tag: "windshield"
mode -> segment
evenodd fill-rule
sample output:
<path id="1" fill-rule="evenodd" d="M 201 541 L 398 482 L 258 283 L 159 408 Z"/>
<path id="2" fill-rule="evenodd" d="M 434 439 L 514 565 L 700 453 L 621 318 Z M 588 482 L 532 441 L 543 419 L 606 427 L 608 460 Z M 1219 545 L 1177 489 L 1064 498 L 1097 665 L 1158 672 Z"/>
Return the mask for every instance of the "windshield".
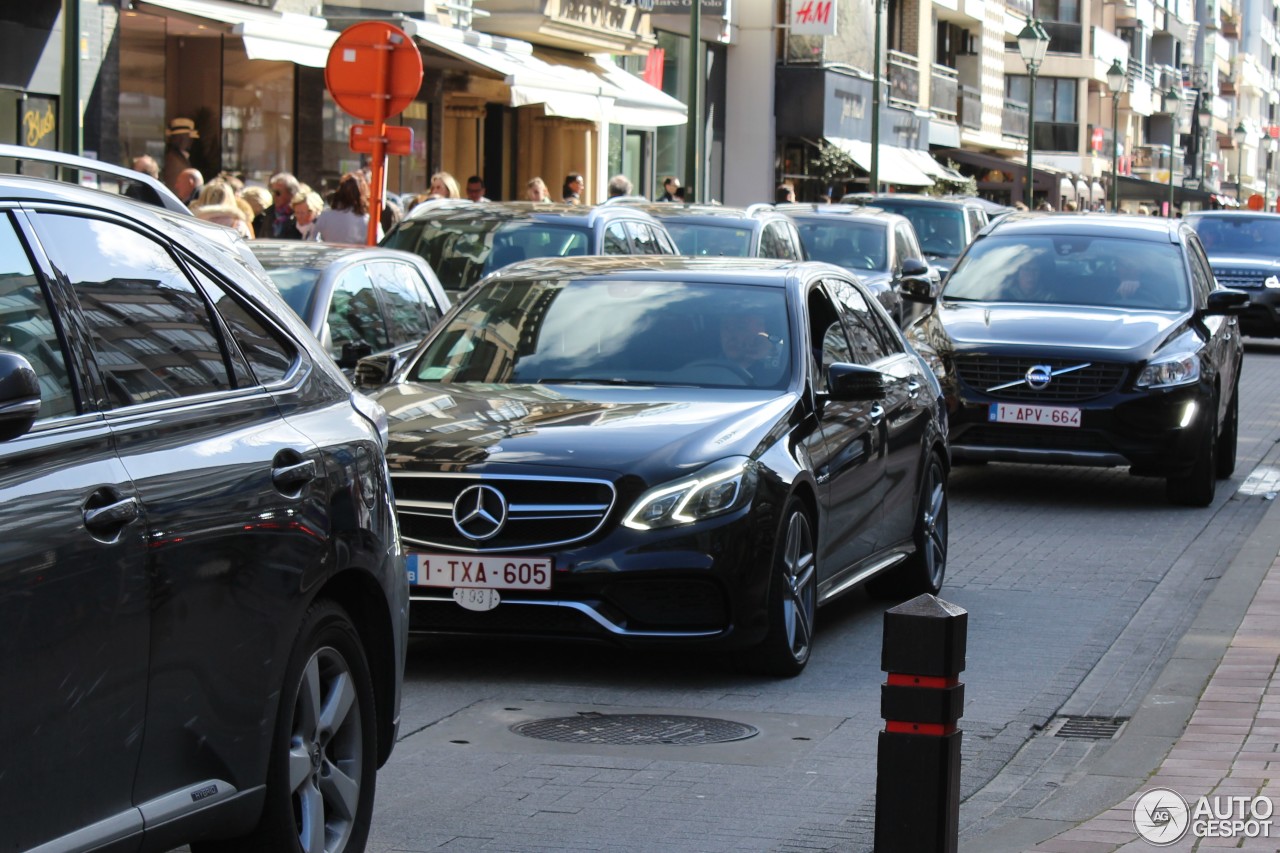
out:
<path id="1" fill-rule="evenodd" d="M 287 266 L 267 269 L 267 274 L 275 284 L 280 294 L 298 316 L 306 319 L 320 273 L 319 269 Z"/>
<path id="2" fill-rule="evenodd" d="M 414 252 L 424 258 L 436 273 L 445 289 L 451 291 L 465 291 L 485 274 L 525 258 L 574 256 L 591 254 L 591 235 L 587 229 L 562 225 L 520 220 L 455 220 L 426 219 L 404 221 L 381 245 Z"/>
<path id="3" fill-rule="evenodd" d="M 664 223 L 678 246 L 680 254 L 701 256 L 749 257 L 751 253 L 752 232 L 748 229 L 730 226 L 683 222 L 664 219 Z"/>
<path id="4" fill-rule="evenodd" d="M 1180 247 L 1167 243 L 1082 236 L 991 236 L 976 242 L 947 279 L 942 295 L 943 300 L 994 301 L 1080 305 L 1161 310 L 1186 310 L 1190 302 L 1190 291 Z"/>
<path id="5" fill-rule="evenodd" d="M 883 225 L 850 221 L 837 221 L 817 223 L 800 221 L 797 225 L 810 259 L 828 262 L 851 270 L 872 271 L 887 271 L 887 228 Z"/>
<path id="6" fill-rule="evenodd" d="M 1207 253 L 1211 255 L 1233 254 L 1242 255 L 1263 255 L 1273 259 L 1277 254 L 1276 246 L 1280 246 L 1280 217 L 1257 217 L 1233 214 L 1229 216 L 1189 217 L 1188 220 L 1198 234 Z"/>
<path id="7" fill-rule="evenodd" d="M 781 289 L 734 285 L 636 281 L 537 280 L 497 282 L 476 292 L 426 349 L 408 375 L 416 381 L 550 384 L 563 383 L 713 387 L 784 388 L 789 383 L 791 362 L 785 292 Z"/>
<path id="8" fill-rule="evenodd" d="M 903 215 L 910 220 L 916 232 L 921 251 L 925 254 L 934 257 L 958 255 L 966 245 L 963 209 L 929 205 L 899 205 L 876 199 L 875 206 Z"/>

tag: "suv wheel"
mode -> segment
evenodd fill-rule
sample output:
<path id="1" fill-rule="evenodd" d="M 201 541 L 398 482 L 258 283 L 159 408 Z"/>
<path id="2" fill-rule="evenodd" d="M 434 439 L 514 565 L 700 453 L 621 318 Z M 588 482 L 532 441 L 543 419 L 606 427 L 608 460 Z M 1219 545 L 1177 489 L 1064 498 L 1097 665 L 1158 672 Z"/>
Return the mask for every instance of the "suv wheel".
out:
<path id="1" fill-rule="evenodd" d="M 768 634 L 758 647 L 747 652 L 749 667 L 758 673 L 783 677 L 794 677 L 802 672 L 811 654 L 816 610 L 816 554 L 812 523 L 802 502 L 793 496 L 788 503 L 776 543 L 768 596 Z"/>
<path id="2" fill-rule="evenodd" d="M 1194 463 L 1191 469 L 1186 475 L 1168 478 L 1166 482 L 1166 495 L 1171 503 L 1180 505 L 1202 507 L 1210 505 L 1214 499 L 1218 468 L 1217 455 L 1218 443 L 1217 402 L 1215 397 L 1205 412 L 1207 423 L 1203 425 Z"/>
<path id="3" fill-rule="evenodd" d="M 941 457 L 935 452 L 929 455 L 922 478 L 913 537 L 916 550 L 894 568 L 871 579 L 867 585 L 868 594 L 881 599 L 902 600 L 926 593 L 935 594 L 940 591 L 945 575 L 948 541 L 947 477 Z"/>
<path id="4" fill-rule="evenodd" d="M 1233 390 L 1231 399 L 1218 441 L 1218 445 L 1216 449 L 1216 474 L 1218 479 L 1227 479 L 1235 472 L 1238 438 L 1238 420 L 1239 414 L 1238 387 Z"/>

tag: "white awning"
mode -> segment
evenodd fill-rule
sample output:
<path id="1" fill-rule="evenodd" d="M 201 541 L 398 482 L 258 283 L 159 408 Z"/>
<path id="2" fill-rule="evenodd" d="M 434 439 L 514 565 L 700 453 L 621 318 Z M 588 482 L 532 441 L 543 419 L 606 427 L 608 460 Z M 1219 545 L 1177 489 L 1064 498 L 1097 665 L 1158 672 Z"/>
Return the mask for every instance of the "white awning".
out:
<path id="1" fill-rule="evenodd" d="M 912 160 L 917 167 L 927 175 L 937 180 L 959 183 L 963 183 L 968 180 L 964 175 L 939 163 L 929 152 L 918 149 L 903 149 Z"/>
<path id="2" fill-rule="evenodd" d="M 1076 200 L 1077 188 L 1075 182 L 1068 176 L 1064 176 L 1060 178 L 1059 193 L 1061 200 Z"/>
<path id="3" fill-rule="evenodd" d="M 881 144 L 879 148 L 878 178 L 880 182 L 897 185 L 919 187 L 932 185 L 934 181 L 917 166 L 915 158 L 909 153 L 907 149 Z M 872 143 L 862 140 L 855 140 L 838 137 L 827 137 L 828 141 L 847 154 L 862 169 L 870 171 Z"/>
<path id="4" fill-rule="evenodd" d="M 594 58 L 603 70 L 606 80 L 619 90 L 608 118 L 611 123 L 643 128 L 683 125 L 687 122 L 687 108 L 684 103 L 613 63 L 606 55 L 598 55 Z"/>
<path id="5" fill-rule="evenodd" d="M 606 110 L 612 106 L 614 88 L 606 83 L 601 76 L 580 68 L 563 67 L 549 63 L 533 55 L 531 43 L 413 20 L 411 34 L 432 47 L 500 75 L 511 90 L 510 105 L 516 107 L 542 103 L 548 115 L 601 122 L 605 120 Z"/>
<path id="6" fill-rule="evenodd" d="M 247 56 L 251 59 L 285 61 L 311 67 L 322 68 L 326 65 L 329 49 L 340 33 L 328 29 L 324 18 L 301 14 L 275 11 L 222 0 L 142 0 L 145 4 L 170 11 L 227 24 L 231 33 L 242 37 Z"/>

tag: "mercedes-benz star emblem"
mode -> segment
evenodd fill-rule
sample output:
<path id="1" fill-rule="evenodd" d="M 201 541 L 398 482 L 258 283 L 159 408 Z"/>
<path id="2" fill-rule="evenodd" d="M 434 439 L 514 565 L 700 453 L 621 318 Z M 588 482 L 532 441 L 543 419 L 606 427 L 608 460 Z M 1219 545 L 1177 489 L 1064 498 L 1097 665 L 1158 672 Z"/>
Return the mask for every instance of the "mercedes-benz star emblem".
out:
<path id="1" fill-rule="evenodd" d="M 1054 374 L 1053 370 L 1051 365 L 1040 364 L 1031 366 L 1026 372 L 1025 377 L 1026 384 L 1033 389 L 1042 389 L 1049 385 Z"/>
<path id="2" fill-rule="evenodd" d="M 452 515 L 454 526 L 467 538 L 478 541 L 488 539 L 498 534 L 502 529 L 507 519 L 508 507 L 505 497 L 494 487 L 486 485 L 472 485 L 464 489 L 454 501 Z"/>

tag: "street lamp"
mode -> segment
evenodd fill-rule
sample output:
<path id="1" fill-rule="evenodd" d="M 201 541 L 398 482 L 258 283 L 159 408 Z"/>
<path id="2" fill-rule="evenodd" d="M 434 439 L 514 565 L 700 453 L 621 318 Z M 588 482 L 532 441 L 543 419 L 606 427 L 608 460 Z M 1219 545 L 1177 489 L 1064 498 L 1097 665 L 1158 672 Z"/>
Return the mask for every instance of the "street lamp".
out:
<path id="1" fill-rule="evenodd" d="M 1233 137 L 1235 141 L 1238 152 L 1237 185 L 1237 202 L 1243 205 L 1243 176 L 1242 172 L 1243 152 L 1244 144 L 1248 137 L 1248 130 L 1242 119 L 1233 132 Z"/>
<path id="2" fill-rule="evenodd" d="M 1178 126 L 1182 107 L 1182 93 L 1176 85 L 1172 85 L 1164 94 L 1163 99 L 1165 112 L 1170 115 L 1171 129 L 1171 134 L 1169 150 L 1169 171 L 1168 180 L 1169 194 L 1168 217 L 1172 218 L 1174 214 L 1174 185 L 1173 181 L 1174 167 L 1174 158 L 1179 132 Z"/>
<path id="3" fill-rule="evenodd" d="M 1018 48 L 1029 73 L 1029 103 L 1027 169 L 1027 208 L 1034 208 L 1034 173 L 1033 162 L 1035 115 L 1035 85 L 1036 75 L 1047 51 L 1050 39 L 1038 20 L 1028 17 L 1024 28 L 1017 36 Z"/>
<path id="4" fill-rule="evenodd" d="M 1111 67 L 1106 74 L 1107 85 L 1113 96 L 1113 117 L 1112 174 L 1111 186 L 1112 190 L 1111 209 L 1112 213 L 1118 212 L 1118 159 L 1119 137 L 1118 119 L 1119 97 L 1124 88 L 1127 81 L 1127 77 L 1124 67 L 1120 64 L 1119 59 L 1114 59 Z"/>
<path id="5" fill-rule="evenodd" d="M 1278 144 L 1278 140 L 1268 132 L 1264 137 L 1263 144 L 1265 155 L 1264 180 L 1264 210 L 1269 210 L 1270 176 L 1273 164 L 1273 156 L 1277 150 Z"/>
<path id="6" fill-rule="evenodd" d="M 1202 89 L 1199 99 L 1199 110 L 1196 117 L 1198 127 L 1200 160 L 1198 172 L 1200 180 L 1200 188 L 1206 192 L 1209 188 L 1207 165 L 1208 132 L 1212 118 L 1211 106 L 1206 102 L 1206 92 Z"/>

